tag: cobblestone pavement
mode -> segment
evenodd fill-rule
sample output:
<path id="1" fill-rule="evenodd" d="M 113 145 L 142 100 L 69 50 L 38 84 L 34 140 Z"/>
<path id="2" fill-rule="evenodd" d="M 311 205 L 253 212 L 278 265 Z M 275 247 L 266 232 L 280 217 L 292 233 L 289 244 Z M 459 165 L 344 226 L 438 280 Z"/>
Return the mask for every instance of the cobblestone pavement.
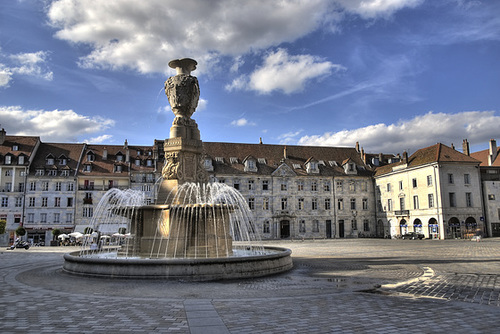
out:
<path id="1" fill-rule="evenodd" d="M 368 239 L 265 242 L 267 244 L 290 248 L 293 252 L 294 269 L 282 274 L 255 279 L 215 282 L 193 283 L 175 281 L 107 279 L 72 276 L 62 272 L 62 254 L 74 249 L 67 247 L 35 247 L 28 250 L 0 251 L 0 333 L 128 333 L 132 332 L 153 333 L 346 333 L 440 333 L 448 330 L 457 333 L 499 333 L 500 299 L 500 238 L 490 238 L 478 243 L 459 240 L 384 240 Z"/>

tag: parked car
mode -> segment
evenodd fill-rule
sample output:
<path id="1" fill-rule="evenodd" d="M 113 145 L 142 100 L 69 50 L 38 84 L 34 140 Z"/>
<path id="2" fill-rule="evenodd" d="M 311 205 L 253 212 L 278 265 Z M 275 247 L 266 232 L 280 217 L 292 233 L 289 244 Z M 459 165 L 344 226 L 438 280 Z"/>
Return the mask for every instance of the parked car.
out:
<path id="1" fill-rule="evenodd" d="M 402 239 L 407 239 L 414 240 L 418 239 L 421 240 L 426 237 L 424 235 L 424 234 L 419 233 L 415 232 L 409 232 L 403 235 L 402 234 Z"/>

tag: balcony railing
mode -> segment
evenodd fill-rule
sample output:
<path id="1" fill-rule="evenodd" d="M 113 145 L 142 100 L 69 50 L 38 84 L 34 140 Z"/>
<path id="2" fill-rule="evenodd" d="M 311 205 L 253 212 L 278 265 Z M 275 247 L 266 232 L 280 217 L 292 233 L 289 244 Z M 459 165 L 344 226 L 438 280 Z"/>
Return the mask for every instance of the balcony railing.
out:
<path id="1" fill-rule="evenodd" d="M 394 213 L 396 216 L 409 216 L 410 211 L 408 210 L 398 210 L 394 211 Z"/>

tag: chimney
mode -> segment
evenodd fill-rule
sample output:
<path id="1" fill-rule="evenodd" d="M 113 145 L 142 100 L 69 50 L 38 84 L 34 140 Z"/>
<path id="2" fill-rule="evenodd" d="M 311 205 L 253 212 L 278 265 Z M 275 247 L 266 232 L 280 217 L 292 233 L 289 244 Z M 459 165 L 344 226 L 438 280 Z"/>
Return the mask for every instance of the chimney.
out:
<path id="1" fill-rule="evenodd" d="M 466 138 L 465 140 L 464 138 L 462 146 L 463 152 L 463 154 L 470 156 L 470 148 L 469 143 Z"/>
<path id="2" fill-rule="evenodd" d="M 407 164 L 408 162 L 408 154 L 405 150 L 403 153 L 403 162 Z"/>
<path id="3" fill-rule="evenodd" d="M 4 141 L 5 143 L 6 132 L 3 127 L 0 131 L 0 145 L 3 145 Z"/>
<path id="4" fill-rule="evenodd" d="M 284 159 L 287 159 L 287 149 L 285 145 L 284 148 Z"/>
<path id="5" fill-rule="evenodd" d="M 366 165 L 366 158 L 365 153 L 363 148 L 361 146 L 360 154 L 361 158 Z"/>
<path id="6" fill-rule="evenodd" d="M 492 139 L 490 141 L 489 148 L 488 165 L 491 166 L 494 162 L 497 156 L 497 149 L 496 140 Z"/>
<path id="7" fill-rule="evenodd" d="M 454 151 L 455 149 L 453 142 L 452 144 L 451 142 L 451 147 Z"/>
<path id="8" fill-rule="evenodd" d="M 262 137 L 260 137 L 259 140 L 259 144 L 263 144 Z"/>
<path id="9" fill-rule="evenodd" d="M 103 153 L 102 158 L 103 160 L 107 160 L 108 152 L 106 147 L 103 148 Z"/>
<path id="10" fill-rule="evenodd" d="M 130 160 L 130 153 L 128 145 L 128 142 L 126 138 L 124 145 L 124 149 L 126 150 L 126 157 L 125 161 L 128 163 Z"/>
<path id="11" fill-rule="evenodd" d="M 383 154 L 381 153 L 380 152 L 378 157 L 379 163 L 379 165 L 382 165 L 383 163 Z"/>
<path id="12" fill-rule="evenodd" d="M 356 142 L 356 144 L 355 148 L 358 153 L 360 152 L 360 149 L 359 142 Z"/>

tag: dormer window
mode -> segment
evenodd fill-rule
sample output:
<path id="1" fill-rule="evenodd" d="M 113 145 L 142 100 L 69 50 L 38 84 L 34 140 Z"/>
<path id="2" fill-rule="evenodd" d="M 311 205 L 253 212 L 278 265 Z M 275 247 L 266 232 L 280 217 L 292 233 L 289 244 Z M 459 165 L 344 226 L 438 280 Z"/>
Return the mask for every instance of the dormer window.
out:
<path id="1" fill-rule="evenodd" d="M 20 155 L 19 157 L 18 155 L 18 165 L 24 165 L 25 161 L 25 157 L 24 155 Z"/>
<path id="2" fill-rule="evenodd" d="M 59 165 L 62 166 L 66 166 L 68 161 L 67 161 L 68 159 L 63 155 L 61 156 L 60 156 L 58 160 L 59 160 Z"/>
<path id="3" fill-rule="evenodd" d="M 83 171 L 86 172 L 91 172 L 92 170 L 92 165 L 90 164 L 85 164 L 83 168 Z"/>
<path id="4" fill-rule="evenodd" d="M 119 173 L 121 173 L 123 169 L 123 166 L 121 165 L 115 165 L 114 168 L 114 172 Z"/>
<path id="5" fill-rule="evenodd" d="M 244 171 L 247 172 L 257 172 L 257 167 L 256 160 L 252 157 L 248 157 L 244 162 L 245 168 L 244 166 Z"/>
<path id="6" fill-rule="evenodd" d="M 205 170 L 209 171 L 213 171 L 214 169 L 212 162 L 212 159 L 208 157 L 207 156 L 204 160 L 204 166 Z"/>
<path id="7" fill-rule="evenodd" d="M 87 160 L 88 162 L 92 162 L 95 161 L 95 154 L 92 152 L 88 152 L 87 155 Z"/>
<path id="8" fill-rule="evenodd" d="M 149 158 L 146 162 L 146 164 L 149 168 L 150 167 L 153 165 L 153 161 L 150 159 Z"/>
<path id="9" fill-rule="evenodd" d="M 54 157 L 50 156 L 49 155 L 46 159 L 46 165 L 54 165 L 55 161 Z"/>
<path id="10" fill-rule="evenodd" d="M 140 161 L 141 163 L 140 159 L 136 159 L 135 162 L 135 164 L 136 166 L 140 166 Z"/>
<path id="11" fill-rule="evenodd" d="M 141 150 L 137 150 L 137 155 L 140 156 L 141 154 Z"/>
<path id="12" fill-rule="evenodd" d="M 124 160 L 123 158 L 123 154 L 119 152 L 119 153 L 116 154 L 116 161 L 119 161 L 120 162 Z"/>
<path id="13" fill-rule="evenodd" d="M 317 161 L 313 160 L 312 160 L 306 163 L 306 169 L 307 173 L 319 173 L 319 170 Z"/>
<path id="14" fill-rule="evenodd" d="M 16 144 L 15 143 L 12 147 L 12 151 L 18 151 L 19 150 L 19 146 Z"/>
<path id="15" fill-rule="evenodd" d="M 10 155 L 6 155 L 5 158 L 5 164 L 8 165 L 12 164 L 12 156 Z"/>
<path id="16" fill-rule="evenodd" d="M 43 176 L 45 173 L 43 168 L 38 168 L 37 170 L 36 168 L 35 176 Z"/>
<path id="17" fill-rule="evenodd" d="M 357 170 L 356 163 L 354 163 L 351 159 L 347 159 L 347 161 L 345 161 L 343 165 L 344 171 L 346 174 L 350 174 L 352 175 L 357 174 Z"/>

